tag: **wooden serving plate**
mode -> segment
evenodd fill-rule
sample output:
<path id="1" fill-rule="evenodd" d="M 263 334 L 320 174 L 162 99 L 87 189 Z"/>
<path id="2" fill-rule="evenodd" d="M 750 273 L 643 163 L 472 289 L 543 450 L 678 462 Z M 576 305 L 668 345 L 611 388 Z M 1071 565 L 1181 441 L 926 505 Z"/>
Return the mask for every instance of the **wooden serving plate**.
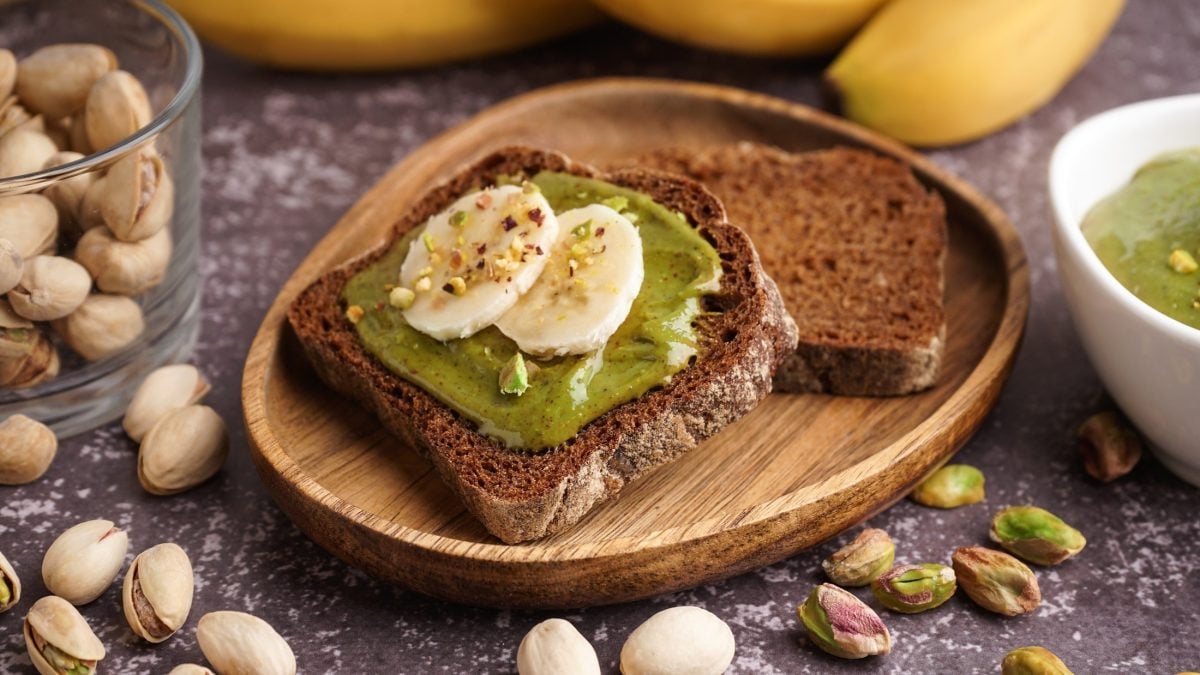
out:
<path id="1" fill-rule="evenodd" d="M 563 608 L 627 601 L 720 579 L 777 561 L 841 532 L 899 500 L 926 473 L 950 457 L 976 429 L 997 398 L 1021 338 L 1029 301 L 1029 275 L 1019 236 L 1001 211 L 975 190 L 907 148 L 847 122 L 786 101 L 731 88 L 656 80 L 608 79 L 548 87 L 499 104 L 428 143 L 387 174 L 340 221 L 301 264 L 271 307 L 251 347 L 244 372 L 243 400 L 253 459 L 269 492 L 302 532 L 349 563 L 427 594 L 469 604 L 522 607 Z M 376 245 L 411 201 L 465 163 L 499 146 L 517 143 L 562 150 L 573 158 L 600 164 L 667 145 L 698 148 L 742 140 L 765 142 L 795 151 L 841 144 L 866 147 L 911 163 L 921 180 L 941 193 L 948 207 L 950 240 L 946 282 L 947 343 L 940 385 L 924 394 L 895 398 L 842 398 L 817 395 L 772 395 L 756 410 L 678 461 L 652 472 L 568 531 L 534 543 L 507 546 L 490 536 L 443 484 L 427 462 L 386 433 L 370 414 L 325 388 L 306 363 L 285 322 L 286 308 L 299 291 L 324 271 Z"/>

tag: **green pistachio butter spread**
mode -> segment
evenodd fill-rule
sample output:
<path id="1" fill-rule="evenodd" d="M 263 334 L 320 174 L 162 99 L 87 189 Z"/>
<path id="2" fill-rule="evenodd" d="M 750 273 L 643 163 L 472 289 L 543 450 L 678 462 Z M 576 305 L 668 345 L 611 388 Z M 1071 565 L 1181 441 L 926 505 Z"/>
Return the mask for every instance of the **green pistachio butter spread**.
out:
<path id="1" fill-rule="evenodd" d="M 575 435 L 583 426 L 618 405 L 637 398 L 688 365 L 698 349 L 698 337 L 692 321 L 702 312 L 701 297 L 717 289 L 721 268 L 716 250 L 680 215 L 654 202 L 649 196 L 604 182 L 556 172 L 543 172 L 531 179 L 557 213 L 620 196 L 628 201 L 622 212 L 632 214 L 643 244 L 644 281 L 627 318 L 603 349 L 587 354 L 540 360 L 525 357 L 532 367 L 528 387 L 520 396 L 502 393 L 498 384 L 501 370 L 517 352 L 516 344 L 492 325 L 470 337 L 442 342 L 410 328 L 399 310 L 388 305 L 388 287 L 396 282 L 411 241 L 422 232 L 419 227 L 397 242 L 386 254 L 349 280 L 342 294 L 346 306 L 360 306 L 366 311 L 355 327 L 366 349 L 393 372 L 419 386 L 478 426 L 480 431 L 515 448 L 534 450 L 556 446 Z"/>
<path id="2" fill-rule="evenodd" d="M 1200 147 L 1163 154 L 1139 169 L 1129 184 L 1096 205 L 1088 214 L 1081 226 L 1086 238 L 1102 262 L 1118 281 L 1143 301 L 1162 313 L 1194 328 L 1200 328 L 1200 273 L 1192 262 L 1200 258 Z"/>

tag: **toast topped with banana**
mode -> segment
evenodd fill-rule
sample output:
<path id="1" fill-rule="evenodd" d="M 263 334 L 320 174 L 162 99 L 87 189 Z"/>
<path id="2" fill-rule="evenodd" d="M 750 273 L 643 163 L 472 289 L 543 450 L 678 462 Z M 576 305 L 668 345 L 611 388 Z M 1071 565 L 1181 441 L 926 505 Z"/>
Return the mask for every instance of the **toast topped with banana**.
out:
<path id="1" fill-rule="evenodd" d="M 388 429 L 429 459 L 445 482 L 493 535 L 510 544 L 540 538 L 572 525 L 646 471 L 672 461 L 753 408 L 769 392 L 777 366 L 796 348 L 796 328 L 746 234 L 728 223 L 722 203 L 697 182 L 641 168 L 604 173 L 554 152 L 513 146 L 466 167 L 419 199 L 394 226 L 389 242 L 325 274 L 300 293 L 289 309 L 289 322 L 318 374 L 332 387 L 371 409 Z"/>

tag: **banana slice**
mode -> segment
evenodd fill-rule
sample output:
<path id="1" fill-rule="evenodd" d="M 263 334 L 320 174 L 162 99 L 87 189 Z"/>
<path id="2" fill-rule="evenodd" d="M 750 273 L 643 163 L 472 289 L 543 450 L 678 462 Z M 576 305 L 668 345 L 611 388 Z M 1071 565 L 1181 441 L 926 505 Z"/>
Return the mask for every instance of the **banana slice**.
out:
<path id="1" fill-rule="evenodd" d="M 423 231 L 412 243 L 400 272 L 400 285 L 415 292 L 412 302 L 403 314 L 407 322 L 415 329 L 440 340 L 468 337 L 493 323 L 514 305 L 535 282 L 547 264 L 551 247 L 559 235 L 559 224 L 548 202 L 530 183 L 523 186 L 502 186 L 468 194 L 427 221 Z"/>
<path id="2" fill-rule="evenodd" d="M 644 272 L 640 234 L 633 224 L 615 210 L 598 203 L 558 214 L 559 234 L 551 252 L 549 264 L 532 288 L 496 322 L 496 326 L 525 352 L 539 357 L 586 353 L 603 347 L 627 316 L 643 282 Z"/>

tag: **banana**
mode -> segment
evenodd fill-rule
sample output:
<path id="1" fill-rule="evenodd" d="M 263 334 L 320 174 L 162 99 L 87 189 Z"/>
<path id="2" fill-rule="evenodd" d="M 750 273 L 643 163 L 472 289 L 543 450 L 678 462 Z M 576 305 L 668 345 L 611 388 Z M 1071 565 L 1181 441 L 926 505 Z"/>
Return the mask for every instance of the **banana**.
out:
<path id="1" fill-rule="evenodd" d="M 944 146 L 974 140 L 1006 126 L 1049 101 L 1084 64 L 1106 36 L 1121 11 L 1125 0 L 892 0 L 856 36 L 826 71 L 826 79 L 839 94 L 844 116 L 907 143 L 923 146 Z"/>
<path id="2" fill-rule="evenodd" d="M 270 66 L 311 70 L 373 70 L 434 65 L 513 49 L 568 33 L 597 21 L 601 15 L 585 0 L 341 0 L 335 3 L 324 0 L 169 0 L 203 37 L 230 53 Z"/>
<path id="3" fill-rule="evenodd" d="M 507 185 L 468 194 L 428 220 L 420 234 L 411 243 L 400 273 L 401 288 L 410 292 L 398 295 L 405 319 L 413 328 L 440 340 L 468 337 L 490 325 L 513 306 L 541 275 L 550 258 L 549 251 L 558 238 L 559 223 L 548 202 L 532 185 L 517 186 Z"/>
<path id="4" fill-rule="evenodd" d="M 524 352 L 542 357 L 586 353 L 602 348 L 625 320 L 642 285 L 644 274 L 641 240 L 637 229 L 627 218 L 605 205 L 593 204 L 558 214 L 560 233 L 550 255 L 550 262 L 530 289 L 495 325 Z"/>
<path id="5" fill-rule="evenodd" d="M 664 38 L 702 47 L 760 56 L 792 56 L 828 53 L 842 44 L 888 0 L 593 0 L 596 4 L 621 20 Z M 948 2 L 959 2 L 964 0 L 944 0 Z"/>

